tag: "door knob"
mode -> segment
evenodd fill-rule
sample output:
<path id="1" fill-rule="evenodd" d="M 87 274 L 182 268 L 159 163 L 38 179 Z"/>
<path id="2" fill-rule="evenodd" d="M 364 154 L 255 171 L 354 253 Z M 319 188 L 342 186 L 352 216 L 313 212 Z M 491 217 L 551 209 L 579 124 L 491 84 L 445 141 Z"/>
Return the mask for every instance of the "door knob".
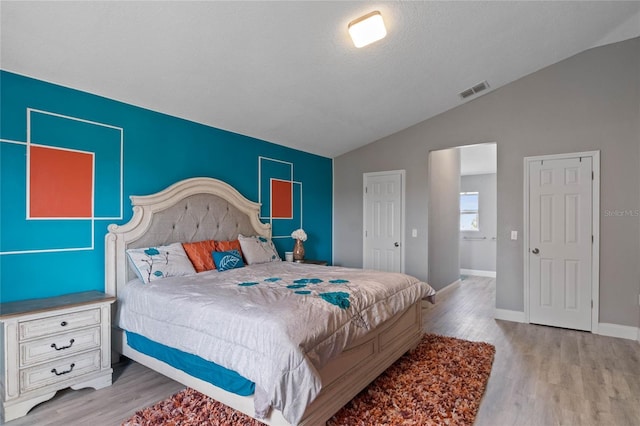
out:
<path id="1" fill-rule="evenodd" d="M 397 242 L 395 242 L 394 245 L 395 247 L 399 247 L 399 243 Z"/>
<path id="2" fill-rule="evenodd" d="M 539 253 L 539 249 L 538 248 L 534 248 L 532 251 L 533 254 L 537 254 Z"/>

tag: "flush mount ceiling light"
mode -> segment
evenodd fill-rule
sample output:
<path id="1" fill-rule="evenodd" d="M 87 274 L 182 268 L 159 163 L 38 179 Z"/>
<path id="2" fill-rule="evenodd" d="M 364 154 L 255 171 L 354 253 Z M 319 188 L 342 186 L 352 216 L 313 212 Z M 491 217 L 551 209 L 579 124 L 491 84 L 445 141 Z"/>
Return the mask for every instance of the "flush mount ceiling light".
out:
<path id="1" fill-rule="evenodd" d="M 355 20 L 351 21 L 348 25 L 348 30 L 356 48 L 360 48 L 379 40 L 385 37 L 387 33 L 382 17 L 379 11 L 373 11 Z"/>

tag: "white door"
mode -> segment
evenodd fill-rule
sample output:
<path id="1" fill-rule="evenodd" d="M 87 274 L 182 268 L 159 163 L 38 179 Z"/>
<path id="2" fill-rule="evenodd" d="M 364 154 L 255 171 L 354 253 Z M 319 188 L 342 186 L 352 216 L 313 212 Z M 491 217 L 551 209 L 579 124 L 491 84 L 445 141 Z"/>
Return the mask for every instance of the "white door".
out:
<path id="1" fill-rule="evenodd" d="M 591 156 L 534 161 L 529 163 L 529 320 L 533 323 L 582 330 L 592 330 L 592 246 L 593 242 L 592 217 L 592 190 L 593 168 Z"/>
<path id="2" fill-rule="evenodd" d="M 364 174 L 364 217 L 363 264 L 364 268 L 393 272 L 403 272 L 403 252 L 402 248 L 403 238 L 402 232 L 403 226 L 403 171 L 395 171 L 391 172 L 369 173 Z"/>

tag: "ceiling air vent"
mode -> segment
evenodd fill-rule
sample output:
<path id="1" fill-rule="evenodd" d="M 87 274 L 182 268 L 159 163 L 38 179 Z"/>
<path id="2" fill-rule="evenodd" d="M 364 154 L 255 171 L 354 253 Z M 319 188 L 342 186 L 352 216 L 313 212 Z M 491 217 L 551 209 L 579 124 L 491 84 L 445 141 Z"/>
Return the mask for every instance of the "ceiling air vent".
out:
<path id="1" fill-rule="evenodd" d="M 462 99 L 464 99 L 474 95 L 489 88 L 489 85 L 487 81 L 483 81 L 463 91 L 459 94 Z"/>

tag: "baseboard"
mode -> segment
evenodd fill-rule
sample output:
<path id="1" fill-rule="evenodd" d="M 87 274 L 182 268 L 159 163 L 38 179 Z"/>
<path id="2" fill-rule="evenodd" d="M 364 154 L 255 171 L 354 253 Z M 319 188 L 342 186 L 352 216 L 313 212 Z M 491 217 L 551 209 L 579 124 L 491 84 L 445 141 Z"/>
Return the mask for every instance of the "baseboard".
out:
<path id="1" fill-rule="evenodd" d="M 611 337 L 622 338 L 632 340 L 636 340 L 640 341 L 640 328 L 636 327 L 621 325 L 617 324 L 603 323 L 598 323 L 598 334 Z"/>
<path id="2" fill-rule="evenodd" d="M 441 289 L 436 291 L 436 295 L 438 295 L 450 290 L 457 284 L 461 283 L 461 280 L 459 279 L 449 284 Z"/>
<path id="3" fill-rule="evenodd" d="M 621 338 L 631 340 L 636 340 L 640 343 L 640 328 L 636 327 L 606 323 L 599 323 L 597 332 L 593 332 L 596 334 L 610 337 Z M 495 319 L 522 323 L 526 323 L 524 312 L 501 309 L 495 309 L 494 314 Z"/>
<path id="4" fill-rule="evenodd" d="M 496 308 L 494 312 L 494 319 L 509 321 L 513 322 L 526 323 L 525 313 L 520 311 L 516 311 L 501 309 Z"/>
<path id="5" fill-rule="evenodd" d="M 463 275 L 468 275 L 486 277 L 490 277 L 495 278 L 496 276 L 496 271 L 477 270 L 467 269 L 460 269 L 460 274 Z"/>

